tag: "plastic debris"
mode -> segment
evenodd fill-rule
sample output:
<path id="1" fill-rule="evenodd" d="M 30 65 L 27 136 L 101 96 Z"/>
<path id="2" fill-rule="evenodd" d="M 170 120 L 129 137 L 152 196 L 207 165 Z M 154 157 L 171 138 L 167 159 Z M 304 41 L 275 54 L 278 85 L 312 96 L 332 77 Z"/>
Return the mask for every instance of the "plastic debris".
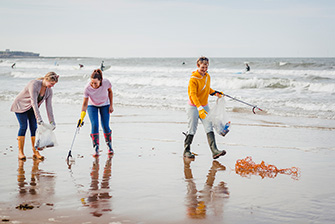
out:
<path id="1" fill-rule="evenodd" d="M 260 164 L 256 164 L 252 159 L 252 157 L 247 157 L 244 159 L 240 159 L 236 161 L 235 168 L 235 172 L 241 176 L 244 177 L 249 177 L 252 175 L 258 175 L 262 177 L 262 179 L 266 177 L 270 178 L 274 178 L 279 174 L 283 174 L 290 175 L 292 179 L 297 180 L 300 178 L 300 169 L 296 167 L 287 168 L 283 169 L 279 169 L 275 166 L 270 164 L 266 164 L 263 160 Z"/>

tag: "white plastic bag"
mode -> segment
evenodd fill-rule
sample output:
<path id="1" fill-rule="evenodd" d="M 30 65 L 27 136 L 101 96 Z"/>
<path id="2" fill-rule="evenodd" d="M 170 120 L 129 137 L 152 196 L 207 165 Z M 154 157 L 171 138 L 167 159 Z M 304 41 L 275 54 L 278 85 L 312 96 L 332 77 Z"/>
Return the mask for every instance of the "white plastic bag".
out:
<path id="1" fill-rule="evenodd" d="M 39 150 L 41 150 L 47 147 L 53 147 L 57 145 L 56 137 L 53 131 L 53 126 L 50 124 L 45 124 L 45 123 L 41 125 L 38 125 L 36 132 L 35 148 Z"/>
<path id="2" fill-rule="evenodd" d="M 219 134 L 223 136 L 224 136 L 229 132 L 230 122 L 228 115 L 226 111 L 226 103 L 223 96 L 222 98 L 218 98 L 215 105 L 210 109 L 209 118 L 212 121 L 215 131 Z"/>

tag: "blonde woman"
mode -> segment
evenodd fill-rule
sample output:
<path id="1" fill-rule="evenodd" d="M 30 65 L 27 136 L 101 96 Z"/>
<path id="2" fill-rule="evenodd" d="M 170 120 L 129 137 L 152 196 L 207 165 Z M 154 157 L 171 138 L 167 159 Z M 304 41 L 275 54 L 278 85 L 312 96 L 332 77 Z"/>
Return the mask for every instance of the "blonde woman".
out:
<path id="1" fill-rule="evenodd" d="M 31 139 L 33 154 L 33 158 L 42 160 L 44 159 L 35 148 L 34 146 L 35 142 L 35 136 L 38 123 L 40 125 L 44 123 L 39 110 L 40 105 L 45 101 L 46 105 L 46 109 L 49 121 L 55 128 L 55 123 L 52 106 L 52 100 L 53 92 L 51 88 L 55 85 L 58 81 L 59 76 L 53 72 L 48 72 L 45 76 L 35 80 L 30 81 L 25 87 L 18 95 L 15 99 L 11 107 L 11 111 L 15 113 L 19 123 L 18 142 L 18 150 L 19 148 L 18 157 L 21 161 L 26 159 L 24 152 L 25 135 L 29 125 L 31 135 Z"/>

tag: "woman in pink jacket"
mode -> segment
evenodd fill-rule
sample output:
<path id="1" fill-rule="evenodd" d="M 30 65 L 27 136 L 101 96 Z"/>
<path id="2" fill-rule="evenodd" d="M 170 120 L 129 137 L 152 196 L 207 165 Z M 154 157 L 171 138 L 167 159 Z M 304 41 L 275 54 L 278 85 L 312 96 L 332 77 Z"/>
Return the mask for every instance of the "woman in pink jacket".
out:
<path id="1" fill-rule="evenodd" d="M 11 111 L 15 113 L 18 120 L 20 126 L 18 134 L 18 146 L 19 150 L 18 157 L 21 161 L 26 159 L 24 152 L 25 135 L 29 124 L 29 128 L 31 133 L 31 138 L 33 153 L 33 158 L 38 159 L 44 159 L 34 147 L 37 124 L 41 125 L 43 122 L 39 109 L 40 106 L 45 100 L 46 104 L 46 109 L 48 116 L 49 122 L 55 127 L 55 122 L 52 107 L 52 99 L 53 93 L 51 88 L 58 82 L 58 75 L 53 72 L 48 72 L 45 76 L 35 80 L 30 81 L 27 85 L 18 95 L 15 99 L 11 107 Z"/>

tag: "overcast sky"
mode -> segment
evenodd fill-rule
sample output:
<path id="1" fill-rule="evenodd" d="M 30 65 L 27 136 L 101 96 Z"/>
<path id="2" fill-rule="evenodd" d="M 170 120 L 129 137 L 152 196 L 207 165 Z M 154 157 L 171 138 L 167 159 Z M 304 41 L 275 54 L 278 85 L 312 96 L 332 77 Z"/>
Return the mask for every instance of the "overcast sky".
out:
<path id="1" fill-rule="evenodd" d="M 26 0 L 0 0 L 0 51 L 7 49 L 37 52 L 44 56 L 130 57 L 197 57 L 202 54 L 211 57 L 335 57 L 335 0 L 200 0 Z"/>

